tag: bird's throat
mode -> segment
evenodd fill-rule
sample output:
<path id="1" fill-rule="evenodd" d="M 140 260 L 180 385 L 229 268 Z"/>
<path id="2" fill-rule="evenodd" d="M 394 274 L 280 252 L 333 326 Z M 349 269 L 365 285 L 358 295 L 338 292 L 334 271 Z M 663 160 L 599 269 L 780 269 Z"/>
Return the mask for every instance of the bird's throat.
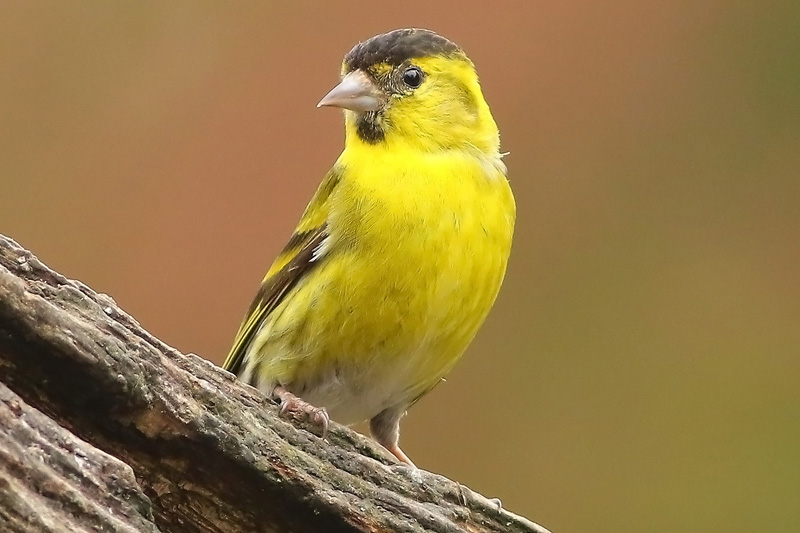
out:
<path id="1" fill-rule="evenodd" d="M 358 113 L 355 118 L 356 135 L 365 143 L 374 145 L 385 141 L 385 131 L 383 125 L 383 117 L 380 111 L 368 111 L 370 112 Z"/>

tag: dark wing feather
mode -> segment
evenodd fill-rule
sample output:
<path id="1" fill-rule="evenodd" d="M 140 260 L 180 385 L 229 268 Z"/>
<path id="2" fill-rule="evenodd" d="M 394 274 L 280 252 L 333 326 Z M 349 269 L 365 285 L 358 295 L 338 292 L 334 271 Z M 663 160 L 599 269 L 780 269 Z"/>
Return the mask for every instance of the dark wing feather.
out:
<path id="1" fill-rule="evenodd" d="M 314 253 L 328 235 L 326 231 L 326 226 L 322 226 L 310 235 L 291 260 L 278 272 L 264 280 L 255 298 L 237 335 L 234 345 L 224 363 L 223 368 L 237 375 L 240 373 L 243 360 L 256 334 L 267 317 L 283 300 L 296 284 L 318 264 L 314 259 Z"/>
<path id="2" fill-rule="evenodd" d="M 326 176 L 306 210 L 293 235 L 268 272 L 238 331 L 233 346 L 223 364 L 223 368 L 237 375 L 241 373 L 244 360 L 257 333 L 269 315 L 291 292 L 298 282 L 319 264 L 318 248 L 328 236 L 327 223 L 330 196 L 341 178 L 335 168 Z"/>

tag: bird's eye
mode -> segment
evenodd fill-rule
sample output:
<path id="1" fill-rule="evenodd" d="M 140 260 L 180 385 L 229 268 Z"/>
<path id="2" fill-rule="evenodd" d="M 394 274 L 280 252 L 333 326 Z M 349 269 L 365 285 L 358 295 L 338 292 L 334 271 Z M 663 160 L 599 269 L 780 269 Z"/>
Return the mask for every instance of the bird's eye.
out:
<path id="1" fill-rule="evenodd" d="M 423 79 L 423 75 L 420 69 L 412 66 L 405 70 L 403 77 L 403 81 L 408 87 L 413 88 L 418 88 L 421 84 Z"/>

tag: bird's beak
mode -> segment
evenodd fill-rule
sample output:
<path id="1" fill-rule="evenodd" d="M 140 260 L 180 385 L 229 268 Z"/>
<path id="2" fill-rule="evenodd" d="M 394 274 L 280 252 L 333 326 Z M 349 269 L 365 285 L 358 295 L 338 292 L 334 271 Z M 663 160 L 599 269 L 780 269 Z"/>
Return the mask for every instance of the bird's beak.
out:
<path id="1" fill-rule="evenodd" d="M 338 107 L 360 112 L 375 111 L 383 107 L 386 102 L 386 94 L 378 88 L 372 78 L 361 70 L 355 70 L 344 77 L 340 83 L 327 94 L 323 98 L 317 105 L 317 107 L 327 106 Z"/>

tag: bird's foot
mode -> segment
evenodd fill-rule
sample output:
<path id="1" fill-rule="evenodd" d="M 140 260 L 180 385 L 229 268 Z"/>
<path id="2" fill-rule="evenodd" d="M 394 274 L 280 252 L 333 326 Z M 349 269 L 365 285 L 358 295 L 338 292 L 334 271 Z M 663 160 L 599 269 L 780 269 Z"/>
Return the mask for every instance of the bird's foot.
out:
<path id="1" fill-rule="evenodd" d="M 413 470 L 417 470 L 416 466 L 410 459 L 400 448 L 397 444 L 389 446 L 385 446 L 388 451 L 393 455 L 401 462 Z"/>
<path id="2" fill-rule="evenodd" d="M 298 397 L 280 386 L 275 388 L 273 395 L 280 401 L 279 416 L 300 423 L 309 423 L 316 429 L 321 430 L 321 438 L 325 438 L 327 434 L 330 421 L 330 418 L 325 408 L 316 407 Z"/>

